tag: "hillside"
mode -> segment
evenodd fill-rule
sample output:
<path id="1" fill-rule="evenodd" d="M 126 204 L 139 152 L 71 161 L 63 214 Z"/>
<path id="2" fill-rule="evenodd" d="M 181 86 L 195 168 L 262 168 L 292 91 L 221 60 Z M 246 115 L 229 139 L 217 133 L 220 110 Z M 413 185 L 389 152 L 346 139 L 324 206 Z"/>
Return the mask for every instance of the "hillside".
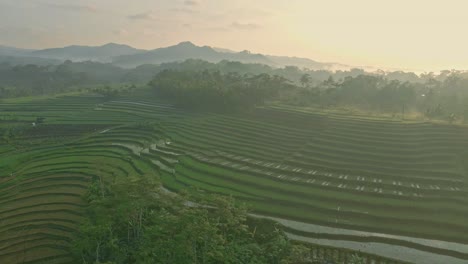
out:
<path id="1" fill-rule="evenodd" d="M 104 62 L 108 62 L 112 60 L 112 58 L 117 56 L 137 54 L 143 51 L 139 50 L 126 45 L 122 45 L 113 43 L 109 43 L 102 46 L 95 47 L 87 46 L 69 46 L 62 48 L 57 48 L 41 50 L 34 51 L 28 54 L 35 57 L 48 58 L 62 60 L 83 61 L 88 60 Z"/>
<path id="2" fill-rule="evenodd" d="M 0 55 L 0 64 L 19 65 L 26 65 L 31 64 L 43 66 L 50 65 L 57 65 L 63 62 L 64 61 L 48 58 L 32 57 L 25 55 L 17 56 L 19 55 Z"/>
<path id="3" fill-rule="evenodd" d="M 21 65 L 33 64 L 38 65 L 51 65 L 60 64 L 61 62 L 60 60 L 56 60 L 51 58 L 44 58 L 38 57 L 33 55 L 34 50 L 28 49 L 23 49 L 12 47 L 4 46 L 0 45 L 0 64 Z"/>
<path id="4" fill-rule="evenodd" d="M 0 56 L 20 56 L 28 54 L 34 51 L 34 50 L 27 49 L 23 49 L 12 47 L 0 45 Z"/>
<path id="5" fill-rule="evenodd" d="M 442 263 L 464 263 L 468 259 L 466 213 L 466 165 L 468 141 L 466 127 L 418 122 L 407 123 L 387 119 L 304 111 L 299 108 L 268 106 L 246 113 L 233 114 L 195 113 L 177 107 L 157 97 L 150 91 L 141 90 L 137 93 L 124 95 L 112 99 L 92 94 L 19 103 L 7 102 L 0 104 L 3 113 L 0 127 L 4 136 L 0 144 L 0 188 L 3 194 L 1 214 L 4 225 L 1 231 L 0 258 L 15 264 L 15 255 L 30 261 L 53 259 L 60 264 L 70 260 L 67 250 L 71 236 L 83 217 L 83 202 L 80 198 L 92 180 L 100 177 L 109 180 L 140 175 L 152 175 L 161 179 L 164 187 L 174 192 L 189 192 L 197 196 L 197 189 L 209 193 L 225 194 L 247 203 L 256 214 L 273 218 L 285 226 L 288 234 L 292 238 L 320 244 L 327 238 L 341 247 L 415 263 L 427 263 L 435 259 Z M 37 127 L 30 126 L 39 115 L 46 121 Z M 27 255 L 20 255 L 24 248 L 29 249 Z M 23 240 L 33 233 L 31 240 Z"/>
<path id="6" fill-rule="evenodd" d="M 294 66 L 301 68 L 308 68 L 314 70 L 327 70 L 348 69 L 352 67 L 334 63 L 322 63 L 310 59 L 293 57 L 279 56 L 274 56 L 252 53 L 246 50 L 238 52 L 220 48 L 214 48 L 207 46 L 197 46 L 190 42 L 183 42 L 173 46 L 157 49 L 134 55 L 125 55 L 114 58 L 113 63 L 123 67 L 133 67 L 144 64 L 158 64 L 177 61 L 183 61 L 189 59 L 199 59 L 214 63 L 217 63 L 224 60 L 231 61 L 235 61 L 243 63 L 249 63 L 262 64 L 277 68 L 277 67 Z"/>
<path id="7" fill-rule="evenodd" d="M 125 55 L 114 58 L 113 63 L 120 66 L 127 67 L 133 67 L 145 64 L 158 64 L 177 61 L 183 61 L 189 59 L 200 59 L 211 62 L 218 62 L 224 60 L 229 60 L 247 63 L 260 63 L 269 65 L 273 63 L 264 56 L 259 54 L 251 54 L 247 52 L 232 53 L 226 52 L 219 52 L 212 48 L 207 46 L 199 47 L 190 42 L 183 42 L 173 46 L 161 48 L 139 54 L 131 55 Z"/>

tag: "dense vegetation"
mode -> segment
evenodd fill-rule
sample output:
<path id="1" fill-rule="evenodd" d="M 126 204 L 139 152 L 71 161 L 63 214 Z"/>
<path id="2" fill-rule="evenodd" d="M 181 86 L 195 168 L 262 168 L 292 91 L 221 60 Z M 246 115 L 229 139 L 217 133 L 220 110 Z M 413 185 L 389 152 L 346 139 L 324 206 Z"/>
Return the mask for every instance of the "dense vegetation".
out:
<path id="1" fill-rule="evenodd" d="M 75 62 L 67 61 L 61 65 L 47 66 L 26 65 L 22 66 L 11 66 L 7 64 L 0 64 L 0 98 L 53 94 L 92 87 L 103 87 L 115 84 L 123 84 L 127 85 L 155 82 L 154 76 L 159 73 L 157 80 L 169 86 L 160 87 L 165 94 L 179 101 L 186 101 L 180 91 L 182 83 L 172 82 L 177 78 L 183 78 L 184 82 L 195 81 L 207 91 L 205 95 L 197 94 L 199 101 L 210 101 L 209 105 L 221 104 L 236 105 L 245 101 L 250 105 L 273 99 L 288 104 L 326 108 L 349 108 L 371 112 L 398 115 L 417 113 L 428 118 L 451 120 L 463 120 L 467 114 L 467 73 L 456 71 L 444 71 L 437 76 L 431 73 L 418 75 L 413 73 L 395 72 L 381 72 L 369 73 L 358 69 L 332 72 L 321 70 L 300 69 L 296 67 L 275 68 L 259 64 L 244 64 L 239 62 L 223 61 L 215 63 L 192 59 L 182 62 L 165 63 L 160 65 L 142 65 L 132 69 L 125 69 L 109 64 L 93 62 Z M 218 101 L 219 95 L 231 102 Z M 219 94 L 211 98 L 202 98 L 213 96 L 215 88 Z M 167 91 L 170 87 L 176 87 L 176 91 Z M 235 91 L 234 94 L 226 94 L 225 91 Z M 195 87 L 189 90 L 194 93 Z"/>
<path id="2" fill-rule="evenodd" d="M 272 76 L 264 74 L 250 76 L 246 75 L 242 76 L 235 73 L 225 74 L 215 71 L 216 72 L 205 71 L 201 72 L 189 71 L 177 71 L 167 70 L 160 73 L 152 80 L 150 84 L 156 91 L 158 95 L 170 99 L 175 103 L 182 106 L 195 108 L 223 110 L 251 109 L 251 108 L 262 104 L 269 99 L 275 98 L 281 89 L 286 89 L 291 87 L 284 78 L 277 76 Z"/>
<path id="3" fill-rule="evenodd" d="M 375 75 L 361 74 L 354 77 L 349 76 L 337 81 L 332 77 L 318 83 L 314 82 L 310 74 L 303 74 L 299 80 L 301 85 L 293 82 L 279 75 L 271 75 L 263 73 L 257 75 L 232 73 L 223 73 L 214 68 L 214 70 L 197 71 L 193 70 L 165 70 L 159 73 L 149 84 L 161 95 L 180 105 L 208 109 L 248 109 L 252 107 L 261 105 L 268 101 L 273 101 L 291 105 L 313 107 L 321 109 L 340 109 L 351 112 L 355 111 L 376 114 L 385 114 L 402 119 L 411 119 L 420 118 L 464 122 L 468 120 L 468 80 L 461 72 L 445 72 L 443 77 L 431 76 L 426 82 L 414 82 L 391 80 L 381 75 Z"/>
<path id="4" fill-rule="evenodd" d="M 86 263 L 270 263 L 297 263 L 305 260 L 307 256 L 293 256 L 290 252 L 302 250 L 301 248 L 295 249 L 283 233 L 270 221 L 250 219 L 250 226 L 247 225 L 247 210 L 235 204 L 232 198 L 215 197 L 211 199 L 211 207 L 187 203 L 190 197 L 171 194 L 161 190 L 159 184 L 148 177 L 125 178 L 122 182 L 107 183 L 97 180 L 91 185 L 87 198 L 89 204 L 88 213 L 90 217 L 81 227 L 77 237 L 73 243 L 73 251 L 77 260 Z"/>
<path id="5" fill-rule="evenodd" d="M 402 82 L 397 80 L 389 80 L 381 76 L 360 75 L 355 77 L 347 77 L 340 81 L 335 81 L 332 77 L 315 86 L 310 86 L 307 75 L 303 76 L 304 88 L 300 89 L 295 96 L 291 97 L 287 102 L 304 106 L 317 106 L 323 109 L 345 108 L 362 110 L 371 113 L 384 113 L 403 116 L 416 113 L 426 118 L 447 120 L 452 122 L 456 120 L 468 121 L 468 80 L 457 73 L 452 73 L 440 81 L 433 78 L 423 83 Z"/>

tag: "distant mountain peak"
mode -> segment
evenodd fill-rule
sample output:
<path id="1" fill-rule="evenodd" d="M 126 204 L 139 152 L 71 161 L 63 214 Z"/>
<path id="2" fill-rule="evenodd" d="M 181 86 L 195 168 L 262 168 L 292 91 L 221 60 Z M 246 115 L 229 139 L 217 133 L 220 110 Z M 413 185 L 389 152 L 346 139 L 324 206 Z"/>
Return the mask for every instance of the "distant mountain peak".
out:
<path id="1" fill-rule="evenodd" d="M 125 44 L 121 44 L 112 42 L 109 43 L 105 44 L 99 47 L 102 48 L 113 48 L 117 49 L 118 48 L 122 49 L 135 50 L 139 50 L 131 46 Z"/>
<path id="2" fill-rule="evenodd" d="M 198 46 L 193 43 L 189 41 L 183 41 L 185 42 L 180 42 L 179 44 L 172 46 L 167 47 L 162 49 L 174 49 L 186 52 L 198 52 L 202 53 L 204 52 L 213 53 L 217 52 L 209 46 Z M 156 49 L 152 51 L 157 51 L 162 50 L 160 49 Z"/>
<path id="3" fill-rule="evenodd" d="M 193 47 L 197 47 L 195 44 L 189 41 L 183 41 L 185 42 L 181 42 L 175 46 L 180 46 Z"/>
<path id="4" fill-rule="evenodd" d="M 103 45 L 101 46 L 103 47 L 118 47 L 127 46 L 129 45 L 120 44 L 111 42 Z"/>
<path id="5" fill-rule="evenodd" d="M 60 60 L 85 61 L 89 60 L 94 61 L 107 62 L 111 62 L 113 57 L 125 55 L 131 55 L 139 53 L 144 51 L 133 48 L 127 45 L 124 45 L 110 42 L 101 46 L 86 46 L 76 45 L 68 46 L 61 48 L 55 48 L 42 50 L 38 50 L 31 53 L 31 54 L 36 57 L 57 59 Z"/>

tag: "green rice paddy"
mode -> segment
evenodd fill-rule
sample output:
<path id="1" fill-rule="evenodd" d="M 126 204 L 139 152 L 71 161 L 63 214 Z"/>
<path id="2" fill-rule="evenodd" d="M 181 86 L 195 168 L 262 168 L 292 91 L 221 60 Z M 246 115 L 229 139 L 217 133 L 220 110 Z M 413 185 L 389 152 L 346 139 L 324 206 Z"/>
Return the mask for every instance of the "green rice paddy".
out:
<path id="1" fill-rule="evenodd" d="M 120 177 L 148 174 L 161 179 L 165 188 L 175 192 L 196 190 L 233 196 L 249 205 L 254 213 L 299 222 L 357 231 L 351 234 L 337 235 L 336 240 L 355 240 L 362 236 L 358 231 L 392 235 L 392 238 L 379 238 L 379 243 L 391 243 L 468 261 L 468 244 L 468 197 L 467 193 L 468 131 L 466 127 L 418 122 L 407 122 L 333 114 L 315 113 L 279 106 L 264 107 L 245 114 L 194 113 L 174 107 L 148 93 L 107 101 L 102 97 L 77 95 L 28 101 L 12 101 L 0 103 L 0 135 L 21 126 L 21 133 L 3 137 L 0 143 L 0 256 L 2 263 L 66 263 L 71 261 L 66 250 L 84 212 L 83 196 L 91 179 L 101 177 L 107 181 Z M 444 241 L 439 245 L 418 246 L 418 242 L 408 244 L 398 237 Z M 291 228 L 291 232 L 316 239 L 318 233 Z M 455 250 L 439 250 L 445 241 L 463 245 Z M 45 117 L 45 123 L 33 125 L 37 117 Z"/>

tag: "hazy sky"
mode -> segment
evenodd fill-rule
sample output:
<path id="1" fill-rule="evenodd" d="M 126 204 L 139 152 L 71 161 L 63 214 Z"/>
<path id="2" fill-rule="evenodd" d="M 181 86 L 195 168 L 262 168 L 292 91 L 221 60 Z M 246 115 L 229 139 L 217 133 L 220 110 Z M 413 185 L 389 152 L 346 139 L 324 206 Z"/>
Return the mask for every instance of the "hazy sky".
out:
<path id="1" fill-rule="evenodd" d="M 69 0 L 0 0 L 0 44 L 26 48 L 40 48 L 64 46 L 73 44 L 84 45 L 99 45 L 111 42 L 127 44 L 140 48 L 152 49 L 188 40 L 198 45 L 205 45 L 277 55 L 289 55 L 307 57 L 320 61 L 337 62 L 353 65 L 365 65 L 423 70 L 458 69 L 468 69 L 468 1 L 463 0 L 264 0 Z"/>

